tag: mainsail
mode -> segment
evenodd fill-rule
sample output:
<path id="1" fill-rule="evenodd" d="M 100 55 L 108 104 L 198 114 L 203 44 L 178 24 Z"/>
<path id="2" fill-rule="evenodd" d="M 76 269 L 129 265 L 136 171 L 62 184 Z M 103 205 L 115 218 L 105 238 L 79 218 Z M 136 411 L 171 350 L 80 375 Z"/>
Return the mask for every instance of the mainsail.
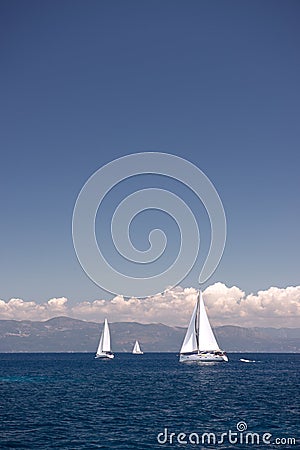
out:
<path id="1" fill-rule="evenodd" d="M 202 296 L 202 294 L 200 291 L 200 310 L 199 314 L 200 318 L 199 323 L 199 345 L 198 349 L 201 350 L 219 351 L 220 349 L 217 342 L 213 332 L 207 315 Z"/>
<path id="2" fill-rule="evenodd" d="M 107 319 L 105 319 L 104 323 L 104 327 L 101 335 L 97 352 L 97 355 L 101 354 L 105 352 L 111 352 L 110 335 Z"/>
<path id="3" fill-rule="evenodd" d="M 182 345 L 180 353 L 188 353 L 193 352 L 198 350 L 198 346 L 197 331 L 199 328 L 198 321 L 199 323 L 199 302 L 197 297 L 197 301 L 193 311 L 189 325 Z"/>

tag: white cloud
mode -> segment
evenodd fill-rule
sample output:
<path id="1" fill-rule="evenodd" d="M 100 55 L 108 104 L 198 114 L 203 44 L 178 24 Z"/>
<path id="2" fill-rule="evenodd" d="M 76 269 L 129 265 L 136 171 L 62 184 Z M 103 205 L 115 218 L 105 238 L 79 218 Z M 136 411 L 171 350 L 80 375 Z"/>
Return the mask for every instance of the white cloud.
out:
<path id="1" fill-rule="evenodd" d="M 272 287 L 264 291 L 260 291 L 256 294 L 247 295 L 237 287 L 234 286 L 230 288 L 221 283 L 216 283 L 206 289 L 204 293 L 209 314 L 217 325 L 224 324 L 234 324 L 248 326 L 300 327 L 300 286 L 283 288 Z"/>
<path id="2" fill-rule="evenodd" d="M 68 299 L 64 297 L 60 297 L 62 298 L 53 298 L 47 301 L 47 308 L 52 312 L 57 311 L 58 313 L 62 313 L 67 312 L 67 305 Z"/>
<path id="3" fill-rule="evenodd" d="M 12 298 L 7 302 L 0 300 L 0 319 L 30 320 L 41 320 L 47 317 L 45 314 L 46 306 L 37 304 L 33 301 L 26 301 L 19 299 Z"/>
<path id="4" fill-rule="evenodd" d="M 197 291 L 193 288 L 186 288 L 176 287 L 154 296 L 143 299 L 132 298 L 127 299 L 119 295 L 110 300 L 101 299 L 93 301 L 84 301 L 71 305 L 66 297 L 52 298 L 43 304 L 39 304 L 34 301 L 25 301 L 21 299 L 12 299 L 7 302 L 0 300 L 0 319 L 33 320 L 45 320 L 56 316 L 63 315 L 85 320 L 100 322 L 107 316 L 111 322 L 118 321 L 135 321 L 143 323 L 161 322 L 170 325 L 187 326 L 195 302 Z M 222 283 L 216 283 L 206 288 L 203 294 L 208 313 L 213 326 L 228 324 L 247 326 L 300 327 L 300 286 L 283 288 L 272 287 L 264 291 L 248 295 L 236 286 L 228 287 Z"/>

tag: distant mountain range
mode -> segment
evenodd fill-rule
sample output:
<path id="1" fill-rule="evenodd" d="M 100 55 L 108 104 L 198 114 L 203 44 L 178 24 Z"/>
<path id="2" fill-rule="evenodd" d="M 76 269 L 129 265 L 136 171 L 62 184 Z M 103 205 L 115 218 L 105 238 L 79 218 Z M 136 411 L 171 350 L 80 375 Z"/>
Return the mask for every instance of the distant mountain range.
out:
<path id="1" fill-rule="evenodd" d="M 66 317 L 58 317 L 43 322 L 31 321 L 0 320 L 0 352 L 95 352 L 99 341 L 102 324 L 83 321 Z M 218 341 L 221 348 L 228 352 L 300 352 L 300 328 L 295 329 L 287 328 L 247 328 L 236 326 L 221 326 L 214 329 Z M 117 322 L 110 324 L 113 351 L 120 352 L 130 352 L 136 339 L 140 340 L 141 348 L 146 352 L 179 352 L 185 333 L 185 328 L 168 326 L 161 324 L 142 324 L 134 322 Z"/>

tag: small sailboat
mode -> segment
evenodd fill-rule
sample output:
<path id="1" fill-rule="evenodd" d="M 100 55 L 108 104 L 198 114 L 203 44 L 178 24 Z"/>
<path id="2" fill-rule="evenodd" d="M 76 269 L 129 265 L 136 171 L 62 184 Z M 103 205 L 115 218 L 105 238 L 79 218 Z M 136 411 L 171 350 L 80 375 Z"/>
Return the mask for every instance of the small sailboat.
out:
<path id="1" fill-rule="evenodd" d="M 109 359 L 113 359 L 114 355 L 111 350 L 110 333 L 107 319 L 105 319 L 104 324 L 99 343 L 97 351 L 95 358 Z"/>
<path id="2" fill-rule="evenodd" d="M 201 291 L 199 291 L 196 304 L 180 351 L 180 362 L 214 362 L 229 361 L 226 353 L 220 350 L 210 324 L 205 308 Z"/>
<path id="3" fill-rule="evenodd" d="M 132 351 L 132 354 L 143 354 L 143 352 L 140 347 L 138 340 L 136 340 Z"/>

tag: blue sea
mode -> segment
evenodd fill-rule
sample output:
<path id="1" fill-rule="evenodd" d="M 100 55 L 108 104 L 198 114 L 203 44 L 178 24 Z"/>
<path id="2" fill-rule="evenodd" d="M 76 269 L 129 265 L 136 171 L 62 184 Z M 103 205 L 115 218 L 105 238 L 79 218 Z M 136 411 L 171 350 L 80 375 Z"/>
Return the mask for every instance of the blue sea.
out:
<path id="1" fill-rule="evenodd" d="M 70 450 L 93 449 L 186 449 L 261 449 L 300 448 L 299 433 L 299 382 L 300 354 L 229 354 L 229 363 L 179 364 L 177 354 L 151 353 L 142 355 L 116 354 L 114 360 L 105 361 L 95 360 L 93 354 L 70 354 L 0 354 L 0 388 L 1 392 L 0 417 L 0 449 L 66 449 Z M 240 362 L 241 357 L 255 362 Z"/>

